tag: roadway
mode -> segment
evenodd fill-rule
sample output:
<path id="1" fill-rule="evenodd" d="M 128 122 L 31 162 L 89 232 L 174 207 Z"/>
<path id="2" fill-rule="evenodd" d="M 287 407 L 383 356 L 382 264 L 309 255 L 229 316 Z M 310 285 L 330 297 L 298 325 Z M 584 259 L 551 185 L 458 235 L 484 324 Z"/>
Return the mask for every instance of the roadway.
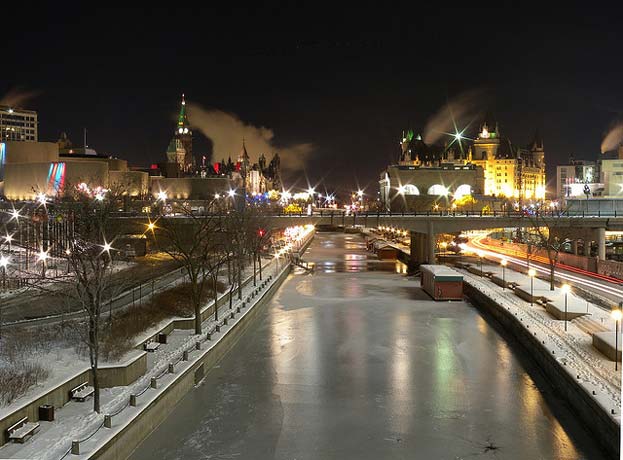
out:
<path id="1" fill-rule="evenodd" d="M 591 295 L 596 294 L 610 301 L 614 307 L 623 300 L 623 281 L 609 276 L 594 273 L 559 263 L 555 270 L 555 277 L 558 281 L 566 283 L 579 288 Z M 499 261 L 504 257 L 515 269 L 528 270 L 527 254 L 521 251 L 506 249 L 486 244 L 485 239 L 487 234 L 483 233 L 470 239 L 465 245 L 466 249 L 473 252 L 482 251 L 486 259 Z M 531 255 L 530 260 L 530 267 L 536 269 L 538 277 L 549 279 L 550 269 L 548 258 Z"/>

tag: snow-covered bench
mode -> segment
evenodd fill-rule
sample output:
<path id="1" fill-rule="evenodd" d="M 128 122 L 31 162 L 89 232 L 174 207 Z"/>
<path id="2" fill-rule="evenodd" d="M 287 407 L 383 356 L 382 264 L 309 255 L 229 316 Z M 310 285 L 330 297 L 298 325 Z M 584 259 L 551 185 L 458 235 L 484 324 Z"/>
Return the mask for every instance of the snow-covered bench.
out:
<path id="1" fill-rule="evenodd" d="M 87 382 L 85 382 L 70 390 L 70 398 L 76 401 L 83 402 L 90 396 L 94 393 L 94 389 L 92 386 L 88 386 Z"/>
<path id="2" fill-rule="evenodd" d="M 144 343 L 144 350 L 148 352 L 154 352 L 159 348 L 161 344 L 158 342 L 151 340 L 149 341 Z"/>
<path id="3" fill-rule="evenodd" d="M 8 428 L 7 432 L 9 436 L 9 440 L 15 442 L 24 443 L 27 437 L 33 435 L 38 431 L 40 426 L 39 423 L 28 423 L 28 417 L 24 417 L 16 423 Z"/>

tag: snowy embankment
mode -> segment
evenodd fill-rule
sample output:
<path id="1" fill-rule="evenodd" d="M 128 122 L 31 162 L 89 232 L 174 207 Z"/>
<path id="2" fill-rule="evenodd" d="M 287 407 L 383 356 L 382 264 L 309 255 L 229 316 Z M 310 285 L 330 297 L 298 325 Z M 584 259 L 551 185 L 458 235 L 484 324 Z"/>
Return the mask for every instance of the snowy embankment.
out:
<path id="1" fill-rule="evenodd" d="M 290 269 L 289 263 L 275 259 L 265 265 L 265 275 L 270 278 L 256 287 L 250 282 L 243 287 L 243 301 L 235 300 L 231 311 L 227 303 L 219 307 L 219 320 L 217 324 L 212 317 L 203 323 L 204 334 L 195 335 L 193 331 L 177 330 L 169 335 L 170 339 L 154 353 L 149 353 L 148 372 L 130 385 L 102 390 L 101 414 L 93 413 L 91 402 L 83 403 L 70 402 L 58 410 L 56 422 L 42 422 L 41 432 L 37 434 L 24 445 L 7 444 L 0 449 L 0 458 L 26 458 L 44 460 L 58 460 L 64 458 L 89 458 L 135 421 L 140 414 L 163 397 L 169 388 L 179 380 L 221 342 L 232 329 L 243 319 L 274 285 L 284 279 Z M 69 453 L 74 440 L 80 440 L 80 456 Z M 104 413 L 112 416 L 111 428 L 104 427 Z M 304 239 L 301 246 L 305 247 L 313 237 L 313 232 Z M 131 395 L 136 396 L 136 406 L 130 405 Z M 169 372 L 172 365 L 175 372 Z M 156 381 L 156 388 L 151 384 Z"/>
<path id="2" fill-rule="evenodd" d="M 566 396 L 570 405 L 584 418 L 588 428 L 597 431 L 619 433 L 621 418 L 621 370 L 615 371 L 615 363 L 609 360 L 593 347 L 591 334 L 576 325 L 577 320 L 568 322 L 566 332 L 563 320 L 556 320 L 542 307 L 521 299 L 510 289 L 503 290 L 487 278 L 472 274 L 465 270 L 461 270 L 464 276 L 464 282 L 488 300 L 488 306 L 497 310 L 492 312 L 497 319 L 507 318 L 503 323 L 532 355 L 551 379 L 553 384 L 561 396 Z M 613 441 L 616 436 L 602 436 L 602 442 L 614 449 Z"/>
<path id="3" fill-rule="evenodd" d="M 598 390 L 594 398 L 603 406 L 605 411 L 620 423 L 621 391 L 620 373 L 615 371 L 613 362 L 606 358 L 593 348 L 591 336 L 584 331 L 575 326 L 573 321 L 568 321 L 568 330 L 564 331 L 564 321 L 554 319 L 541 307 L 533 306 L 518 297 L 509 289 L 504 291 L 492 282 L 488 280 L 464 271 L 464 280 L 515 316 L 519 324 L 526 329 L 541 342 L 544 349 L 556 356 L 558 360 L 564 367 L 589 393 Z"/>

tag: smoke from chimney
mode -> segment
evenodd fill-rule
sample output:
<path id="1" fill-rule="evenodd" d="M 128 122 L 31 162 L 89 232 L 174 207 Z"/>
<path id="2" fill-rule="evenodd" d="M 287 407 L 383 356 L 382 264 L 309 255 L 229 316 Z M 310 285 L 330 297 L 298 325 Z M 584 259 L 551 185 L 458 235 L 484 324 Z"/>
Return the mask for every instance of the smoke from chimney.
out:
<path id="1" fill-rule="evenodd" d="M 237 115 L 214 109 L 207 109 L 195 103 L 187 103 L 189 111 L 189 121 L 192 126 L 200 131 L 213 142 L 213 161 L 219 161 L 230 156 L 234 162 L 241 151 L 243 138 L 252 162 L 257 162 L 259 155 L 264 154 L 269 161 L 274 153 L 280 153 L 282 170 L 299 171 L 303 169 L 314 147 L 312 143 L 301 143 L 283 146 L 277 146 L 274 142 L 274 132 L 270 129 L 262 126 L 258 127 L 244 122 Z"/>

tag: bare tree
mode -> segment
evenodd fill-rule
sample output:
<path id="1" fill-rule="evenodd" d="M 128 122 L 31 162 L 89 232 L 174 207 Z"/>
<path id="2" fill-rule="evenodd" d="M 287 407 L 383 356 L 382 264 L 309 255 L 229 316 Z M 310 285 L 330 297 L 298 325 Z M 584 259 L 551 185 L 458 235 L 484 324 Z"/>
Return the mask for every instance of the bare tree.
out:
<path id="1" fill-rule="evenodd" d="M 101 320 L 107 294 L 113 292 L 114 288 L 112 265 L 115 252 L 114 241 L 117 236 L 115 226 L 111 221 L 112 213 L 118 209 L 121 195 L 112 190 L 94 192 L 88 189 L 67 186 L 61 197 L 52 202 L 41 202 L 42 212 L 38 214 L 37 222 L 29 222 L 40 226 L 42 219 L 45 224 L 40 238 L 35 238 L 33 252 L 38 252 L 38 261 L 42 266 L 41 279 L 36 288 L 55 294 L 61 293 L 66 303 L 77 303 L 86 316 L 86 321 L 77 323 L 87 326 L 77 328 L 80 336 L 88 348 L 91 373 L 94 390 L 94 410 L 100 413 L 100 387 L 98 371 L 100 347 Z M 72 235 L 59 238 L 50 236 L 50 221 L 71 220 Z M 66 273 L 59 273 L 57 269 L 53 275 L 46 275 L 49 260 L 57 262 L 64 259 L 68 267 Z"/>
<path id="2" fill-rule="evenodd" d="M 537 236 L 536 247 L 542 249 L 546 252 L 548 258 L 550 273 L 549 279 L 550 283 L 550 290 L 555 290 L 555 270 L 559 260 L 560 253 L 566 244 L 571 240 L 565 236 L 569 233 L 569 228 L 562 225 L 561 219 L 565 212 L 557 212 L 547 211 L 538 205 L 534 211 L 531 220 Z"/>
<path id="3" fill-rule="evenodd" d="M 195 333 L 200 335 L 202 331 L 201 308 L 201 300 L 207 289 L 210 282 L 214 283 L 213 287 L 216 292 L 216 279 L 218 271 L 225 260 L 223 253 L 224 247 L 220 230 L 220 218 L 212 214 L 201 213 L 195 212 L 187 203 L 173 205 L 170 209 L 162 209 L 155 224 L 155 236 L 158 246 L 180 264 L 188 276 L 191 293 L 191 300 L 195 315 Z M 203 209 L 211 209 L 209 202 Z"/>

